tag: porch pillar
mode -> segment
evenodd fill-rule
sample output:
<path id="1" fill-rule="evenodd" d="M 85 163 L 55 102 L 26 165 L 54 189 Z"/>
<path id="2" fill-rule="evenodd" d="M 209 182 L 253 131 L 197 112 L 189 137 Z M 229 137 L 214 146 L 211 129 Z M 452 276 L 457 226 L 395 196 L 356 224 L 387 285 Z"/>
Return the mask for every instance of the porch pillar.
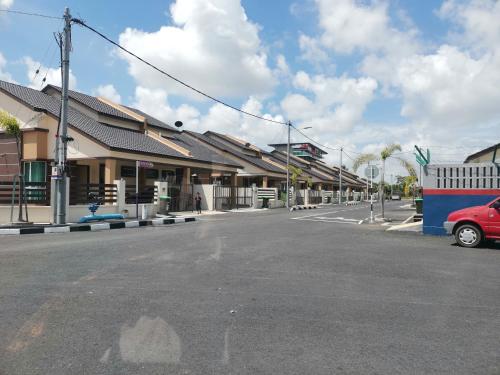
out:
<path id="1" fill-rule="evenodd" d="M 116 164 L 117 164 L 115 159 L 106 159 L 105 162 L 105 184 L 113 184 L 116 178 Z"/>
<path id="2" fill-rule="evenodd" d="M 98 184 L 99 182 L 99 160 L 90 160 L 88 161 L 89 169 L 89 183 L 94 184 Z"/>
<path id="3" fill-rule="evenodd" d="M 320 192 L 323 188 L 323 187 L 322 183 L 319 183 L 318 185 L 318 189 Z"/>
<path id="4" fill-rule="evenodd" d="M 236 173 L 232 173 L 231 176 L 231 186 L 238 186 L 237 181 L 237 175 Z"/>
<path id="5" fill-rule="evenodd" d="M 184 167 L 183 169 L 182 186 L 182 190 L 186 191 L 189 184 L 190 184 L 191 180 L 191 168 L 189 167 Z"/>
<path id="6" fill-rule="evenodd" d="M 261 187 L 266 188 L 268 187 L 268 176 L 263 176 L 262 183 L 263 186 Z"/>

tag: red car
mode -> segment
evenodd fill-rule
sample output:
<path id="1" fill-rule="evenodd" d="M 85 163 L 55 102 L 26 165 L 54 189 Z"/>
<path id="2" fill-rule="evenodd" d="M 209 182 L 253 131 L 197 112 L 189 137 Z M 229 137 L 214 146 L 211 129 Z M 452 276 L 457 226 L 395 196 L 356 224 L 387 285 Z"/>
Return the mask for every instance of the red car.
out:
<path id="1" fill-rule="evenodd" d="M 454 235 L 458 244 L 465 247 L 476 247 L 484 240 L 500 240 L 500 197 L 483 206 L 475 206 L 451 212 L 443 225 L 449 235 Z"/>

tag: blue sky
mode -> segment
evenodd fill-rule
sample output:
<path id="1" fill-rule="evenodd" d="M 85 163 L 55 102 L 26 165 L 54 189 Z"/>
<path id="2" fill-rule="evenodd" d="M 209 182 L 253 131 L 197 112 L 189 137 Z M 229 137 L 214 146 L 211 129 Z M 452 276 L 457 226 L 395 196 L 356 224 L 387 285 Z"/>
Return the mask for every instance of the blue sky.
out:
<path id="1" fill-rule="evenodd" d="M 321 144 L 331 147 L 329 161 L 335 162 L 337 157 L 334 149 L 342 145 L 354 156 L 361 152 L 376 152 L 385 144 L 396 142 L 401 144 L 409 157 L 414 144 L 430 147 L 437 160 L 448 161 L 463 160 L 467 154 L 498 141 L 500 136 L 499 94 L 491 89 L 500 86 L 500 4 L 494 0 L 296 0 L 257 1 L 253 0 L 154 0 L 145 2 L 103 1 L 62 1 L 0 0 L 0 8 L 55 15 L 61 15 L 65 6 L 69 6 L 74 17 L 79 18 L 180 78 L 239 107 L 280 120 L 292 120 L 296 126 L 313 126 L 307 133 Z M 73 29 L 72 76 L 74 89 L 91 94 L 107 96 L 124 104 L 136 106 L 170 123 L 181 119 L 187 128 L 200 131 L 210 129 L 240 136 L 261 146 L 284 139 L 284 127 L 246 118 L 186 92 L 139 63 L 122 55 L 96 35 L 75 25 Z M 10 14 L 0 14 L 0 77 L 37 88 L 41 87 L 40 76 L 47 74 L 48 81 L 58 84 L 58 58 L 52 33 L 62 29 L 61 21 Z M 35 82 L 31 80 L 38 65 L 43 67 Z M 294 133 L 294 140 L 301 140 L 301 134 Z"/>

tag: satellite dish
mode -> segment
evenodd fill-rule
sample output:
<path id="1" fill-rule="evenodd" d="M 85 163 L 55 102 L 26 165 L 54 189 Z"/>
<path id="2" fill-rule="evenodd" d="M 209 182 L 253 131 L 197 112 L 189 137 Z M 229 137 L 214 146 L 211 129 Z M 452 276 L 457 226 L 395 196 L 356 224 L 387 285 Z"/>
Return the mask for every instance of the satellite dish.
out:
<path id="1" fill-rule="evenodd" d="M 184 124 L 180 121 L 176 121 L 174 125 L 178 128 L 182 127 L 183 125 Z"/>

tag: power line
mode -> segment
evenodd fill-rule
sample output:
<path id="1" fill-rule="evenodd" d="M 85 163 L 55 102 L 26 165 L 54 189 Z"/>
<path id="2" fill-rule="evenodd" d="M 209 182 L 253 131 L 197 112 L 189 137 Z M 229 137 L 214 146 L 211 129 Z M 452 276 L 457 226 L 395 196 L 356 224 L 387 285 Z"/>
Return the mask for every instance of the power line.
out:
<path id="1" fill-rule="evenodd" d="M 340 148 L 335 148 L 324 145 L 318 142 L 312 138 L 307 135 L 299 129 L 292 125 L 290 125 L 293 129 L 303 136 L 309 140 L 322 148 L 323 148 L 335 151 L 340 151 Z"/>
<path id="2" fill-rule="evenodd" d="M 64 18 L 60 17 L 59 17 L 48 15 L 37 13 L 32 13 L 28 12 L 20 11 L 5 9 L 0 9 L 0 12 L 23 15 L 40 17 L 43 18 L 51 19 L 55 19 L 60 20 Z"/>
<path id="3" fill-rule="evenodd" d="M 128 54 L 132 56 L 150 67 L 171 79 L 191 90 L 211 100 L 229 108 L 249 116 L 262 120 L 283 125 L 289 125 L 285 122 L 271 119 L 258 115 L 245 111 L 227 103 L 194 87 L 178 78 L 175 77 L 142 58 L 127 49 L 92 27 L 88 25 L 82 20 L 73 18 L 73 22 L 82 26 L 97 34 L 99 36 Z"/>

